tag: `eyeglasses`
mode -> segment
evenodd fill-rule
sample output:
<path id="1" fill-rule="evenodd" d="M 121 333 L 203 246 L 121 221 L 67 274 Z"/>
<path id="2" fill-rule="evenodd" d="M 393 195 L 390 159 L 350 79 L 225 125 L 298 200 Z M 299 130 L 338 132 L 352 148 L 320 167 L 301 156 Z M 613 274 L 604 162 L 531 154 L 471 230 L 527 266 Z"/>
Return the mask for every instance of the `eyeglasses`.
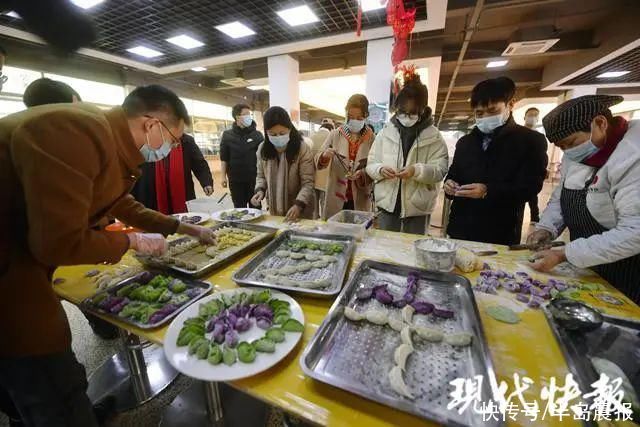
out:
<path id="1" fill-rule="evenodd" d="M 159 118 L 149 115 L 144 115 L 144 117 L 155 119 L 160 123 L 169 134 L 172 140 L 171 148 L 177 148 L 181 143 L 180 139 L 176 137 L 166 124 L 161 120 Z M 161 131 L 162 133 L 162 128 Z"/>

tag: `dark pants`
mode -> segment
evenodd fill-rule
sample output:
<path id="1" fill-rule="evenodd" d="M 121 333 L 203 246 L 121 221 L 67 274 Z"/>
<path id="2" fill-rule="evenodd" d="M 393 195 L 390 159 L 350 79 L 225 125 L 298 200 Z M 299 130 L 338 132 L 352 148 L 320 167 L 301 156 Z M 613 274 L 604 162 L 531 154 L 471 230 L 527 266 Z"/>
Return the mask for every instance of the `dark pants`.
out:
<path id="1" fill-rule="evenodd" d="M 10 358 L 0 358 L 0 409 L 12 418 L 19 416 L 23 424 L 28 427 L 98 427 L 91 403 L 86 393 L 87 387 L 86 373 L 84 367 L 77 361 L 73 352 L 70 350 L 66 352 L 48 355 Z"/>
<path id="2" fill-rule="evenodd" d="M 393 214 L 381 209 L 378 212 L 378 227 L 383 230 L 398 232 L 403 231 L 401 232 L 412 234 L 425 235 L 430 221 L 430 215 L 422 216 L 409 217 L 401 219 L 399 215 Z"/>
<path id="3" fill-rule="evenodd" d="M 531 222 L 539 222 L 540 220 L 540 214 L 538 204 L 538 197 L 539 196 L 535 195 L 528 201 L 531 217 Z"/>
<path id="4" fill-rule="evenodd" d="M 229 181 L 229 187 L 234 205 L 235 208 L 245 208 L 249 205 L 250 200 L 254 194 L 255 180 L 248 182 L 241 182 Z"/>
<path id="5" fill-rule="evenodd" d="M 343 210 L 355 210 L 354 201 L 353 199 L 345 202 L 343 206 Z"/>

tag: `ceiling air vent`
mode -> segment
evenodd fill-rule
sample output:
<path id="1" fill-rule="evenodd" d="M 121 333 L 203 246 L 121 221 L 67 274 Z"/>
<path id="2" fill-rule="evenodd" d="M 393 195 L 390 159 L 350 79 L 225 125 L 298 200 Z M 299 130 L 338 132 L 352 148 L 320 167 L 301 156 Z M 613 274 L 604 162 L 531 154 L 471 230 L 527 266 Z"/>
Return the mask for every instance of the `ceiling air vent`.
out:
<path id="1" fill-rule="evenodd" d="M 556 43 L 560 40 L 557 38 L 554 39 L 538 40 L 531 41 L 511 42 L 502 54 L 502 56 L 509 56 L 532 55 L 542 53 L 546 51 Z"/>
<path id="2" fill-rule="evenodd" d="M 245 87 L 251 85 L 251 83 L 241 77 L 235 77 L 231 78 L 228 78 L 220 80 L 220 82 L 230 86 L 237 87 Z"/>

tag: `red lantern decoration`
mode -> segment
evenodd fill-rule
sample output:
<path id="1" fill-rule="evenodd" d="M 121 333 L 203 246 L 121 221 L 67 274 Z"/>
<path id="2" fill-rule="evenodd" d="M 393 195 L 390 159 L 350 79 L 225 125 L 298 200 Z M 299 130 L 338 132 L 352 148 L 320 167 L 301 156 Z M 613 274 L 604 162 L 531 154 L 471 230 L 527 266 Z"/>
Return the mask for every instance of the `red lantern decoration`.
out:
<path id="1" fill-rule="evenodd" d="M 408 55 L 408 48 L 407 41 L 409 36 L 413 30 L 415 23 L 416 7 L 405 11 L 404 0 L 389 0 L 387 6 L 387 24 L 392 27 L 394 36 L 394 44 L 392 52 L 392 65 L 396 66 L 402 62 Z"/>

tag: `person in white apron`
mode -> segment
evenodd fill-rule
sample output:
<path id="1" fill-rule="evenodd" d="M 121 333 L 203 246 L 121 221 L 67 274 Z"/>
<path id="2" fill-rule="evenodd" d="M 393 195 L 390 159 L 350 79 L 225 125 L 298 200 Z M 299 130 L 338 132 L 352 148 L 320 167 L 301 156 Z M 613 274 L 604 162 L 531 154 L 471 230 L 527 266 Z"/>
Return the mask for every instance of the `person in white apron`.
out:
<path id="1" fill-rule="evenodd" d="M 635 302 L 640 304 L 640 123 L 628 123 L 623 117 L 613 117 L 609 108 L 623 100 L 621 96 L 589 95 L 573 99 L 560 105 L 542 119 L 547 138 L 564 151 L 562 170 L 562 180 L 554 192 L 535 230 L 527 239 L 527 243 L 539 247 L 544 247 L 553 239 L 560 235 L 565 228 L 569 230 L 571 242 L 563 248 L 537 252 L 532 267 L 540 271 L 549 271 L 558 264 L 565 261 L 582 268 L 591 268 Z"/>

